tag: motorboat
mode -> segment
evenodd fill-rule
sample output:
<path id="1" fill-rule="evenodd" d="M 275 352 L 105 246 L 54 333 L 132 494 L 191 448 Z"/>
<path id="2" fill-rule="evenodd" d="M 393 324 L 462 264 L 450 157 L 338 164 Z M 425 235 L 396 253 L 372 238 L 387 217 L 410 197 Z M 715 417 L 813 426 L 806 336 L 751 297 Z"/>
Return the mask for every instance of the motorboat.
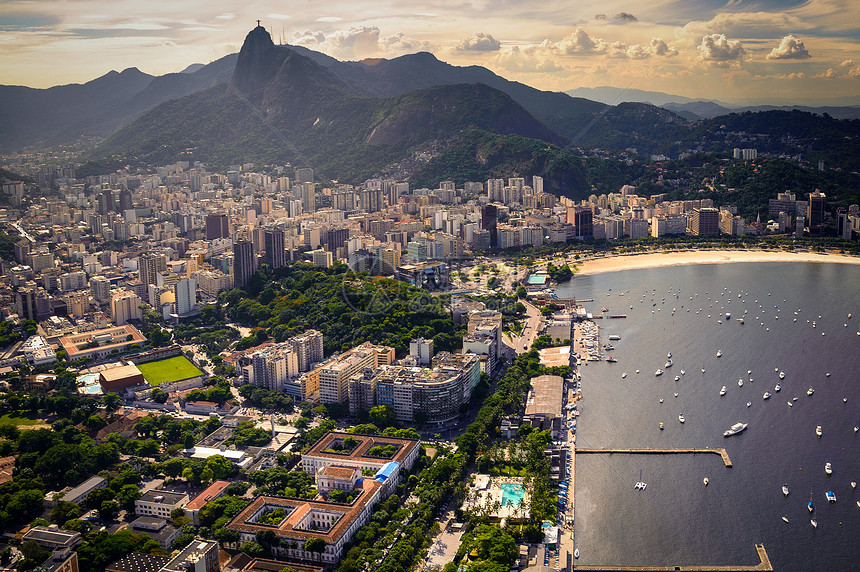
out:
<path id="1" fill-rule="evenodd" d="M 810 522 L 814 528 L 817 528 L 818 524 L 816 520 L 815 519 L 811 519 Z"/>
<path id="2" fill-rule="evenodd" d="M 635 371 L 636 374 L 639 374 L 640 372 L 639 368 L 638 370 L 637 368 Z"/>
<path id="3" fill-rule="evenodd" d="M 850 484 L 852 489 L 855 489 L 856 487 L 856 482 L 854 481 L 853 480 Z"/>
<path id="4" fill-rule="evenodd" d="M 792 398 L 792 400 L 793 402 L 798 401 L 799 398 L 795 396 L 795 397 Z"/>
<path id="5" fill-rule="evenodd" d="M 682 368 L 680 371 L 681 376 L 682 375 L 685 375 L 685 369 Z"/>
<path id="6" fill-rule="evenodd" d="M 724 432 L 724 437 L 728 437 L 739 433 L 743 431 L 748 427 L 748 423 L 737 422 L 729 429 Z"/>
<path id="7" fill-rule="evenodd" d="M 616 363 L 617 361 L 617 359 L 611 356 L 609 356 L 605 358 L 605 361 L 611 363 Z"/>
<path id="8" fill-rule="evenodd" d="M 814 511 L 814 505 L 812 499 L 812 493 L 810 493 L 810 498 L 807 504 L 808 511 L 811 513 Z"/>
<path id="9" fill-rule="evenodd" d="M 621 336 L 619 335 L 613 334 L 608 336 L 608 339 L 612 341 L 617 341 L 621 339 Z"/>
<path id="10" fill-rule="evenodd" d="M 659 400 L 659 404 L 660 403 L 662 404 L 664 400 L 662 399 L 664 398 L 660 398 Z"/>
<path id="11" fill-rule="evenodd" d="M 623 375 L 621 376 L 622 378 L 623 379 L 627 377 L 627 373 L 625 372 L 621 374 Z"/>
<path id="12" fill-rule="evenodd" d="M 721 350 L 718 350 L 716 353 L 716 357 L 719 358 L 723 355 L 722 354 Z"/>
<path id="13" fill-rule="evenodd" d="M 831 376 L 831 372 L 829 371 L 827 372 L 826 373 L 826 377 L 830 377 Z"/>
<path id="14" fill-rule="evenodd" d="M 664 423 L 662 422 L 659 423 L 659 428 L 660 430 L 664 430 Z"/>
<path id="15" fill-rule="evenodd" d="M 701 372 L 704 374 L 706 370 L 705 370 L 704 366 L 702 369 L 701 367 Z"/>
<path id="16" fill-rule="evenodd" d="M 676 382 L 680 380 L 680 376 L 678 375 L 676 375 L 674 379 L 675 383 Z"/>
<path id="17" fill-rule="evenodd" d="M 822 427 L 823 426 L 819 425 L 817 427 L 816 425 L 815 433 L 819 439 L 822 435 Z"/>
<path id="18" fill-rule="evenodd" d="M 779 392 L 781 389 L 781 384 L 777 383 L 774 389 L 775 392 Z"/>
<path id="19" fill-rule="evenodd" d="M 787 484 L 784 484 L 782 487 L 782 491 L 783 495 L 787 497 L 789 494 L 789 490 Z"/>
<path id="20" fill-rule="evenodd" d="M 830 462 L 828 460 L 825 465 L 825 472 L 827 475 L 831 475 L 832 473 L 832 466 Z"/>
<path id="21" fill-rule="evenodd" d="M 683 424 L 684 422 L 685 424 L 685 417 L 683 414 L 679 414 L 679 422 Z"/>
<path id="22" fill-rule="evenodd" d="M 787 403 L 789 407 L 793 407 L 793 402 L 789 401 Z"/>
<path id="23" fill-rule="evenodd" d="M 671 368 L 673 365 L 673 363 L 670 358 L 670 360 L 667 361 L 664 366 L 666 369 Z"/>
<path id="24" fill-rule="evenodd" d="M 810 387 L 807 391 L 807 395 L 809 396 L 813 395 L 814 391 L 813 387 Z"/>
<path id="25" fill-rule="evenodd" d="M 667 353 L 667 358 L 670 359 L 672 358 L 672 353 L 670 352 Z"/>
<path id="26" fill-rule="evenodd" d="M 703 482 L 704 486 L 707 486 L 709 484 L 709 480 L 708 477 L 704 477 Z"/>
<path id="27" fill-rule="evenodd" d="M 771 397 L 771 393 L 766 391 L 763 395 L 763 399 L 766 400 L 770 398 Z"/>
<path id="28" fill-rule="evenodd" d="M 727 312 L 726 311 L 725 317 L 726 321 L 730 320 L 731 318 L 731 313 Z"/>
<path id="29" fill-rule="evenodd" d="M 779 377 L 781 380 L 785 378 L 785 373 L 782 371 L 779 372 Z"/>
<path id="30" fill-rule="evenodd" d="M 827 500 L 832 503 L 837 501 L 836 494 L 831 490 L 830 490 L 825 493 L 826 495 Z"/>
<path id="31" fill-rule="evenodd" d="M 744 380 L 740 379 L 738 381 L 738 386 L 741 387 L 743 386 L 743 381 Z"/>
<path id="32" fill-rule="evenodd" d="M 680 393 L 676 392 L 674 393 L 674 397 L 676 397 L 677 398 L 679 394 Z"/>
<path id="33" fill-rule="evenodd" d="M 574 558 L 576 558 L 578 559 L 580 555 L 579 549 L 578 548 L 574 550 Z"/>
<path id="34" fill-rule="evenodd" d="M 860 431 L 860 426 L 855 425 L 854 430 L 855 433 L 859 431 Z"/>
<path id="35" fill-rule="evenodd" d="M 722 386 L 722 387 L 719 393 L 720 396 L 724 396 L 727 392 L 727 390 L 726 386 Z"/>
<path id="36" fill-rule="evenodd" d="M 655 376 L 660 376 L 665 372 L 661 369 L 657 369 L 655 373 Z"/>
<path id="37" fill-rule="evenodd" d="M 789 522 L 789 520 L 787 516 L 782 516 L 782 520 L 787 523 Z"/>
<path id="38" fill-rule="evenodd" d="M 750 407 L 751 405 L 751 401 L 748 401 L 746 404 L 747 407 Z"/>

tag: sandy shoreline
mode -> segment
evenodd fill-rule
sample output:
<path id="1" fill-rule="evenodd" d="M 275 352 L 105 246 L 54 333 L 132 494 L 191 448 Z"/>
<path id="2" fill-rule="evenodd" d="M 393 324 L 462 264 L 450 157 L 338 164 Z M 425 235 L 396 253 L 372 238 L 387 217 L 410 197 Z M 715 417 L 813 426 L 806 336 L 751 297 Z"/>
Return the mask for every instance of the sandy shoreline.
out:
<path id="1" fill-rule="evenodd" d="M 807 252 L 787 252 L 781 251 L 749 250 L 703 250 L 678 252 L 633 254 L 606 257 L 577 263 L 579 267 L 576 275 L 590 275 L 624 270 L 698 264 L 714 264 L 736 262 L 823 262 L 853 264 L 860 264 L 860 257 L 837 254 L 830 254 Z"/>

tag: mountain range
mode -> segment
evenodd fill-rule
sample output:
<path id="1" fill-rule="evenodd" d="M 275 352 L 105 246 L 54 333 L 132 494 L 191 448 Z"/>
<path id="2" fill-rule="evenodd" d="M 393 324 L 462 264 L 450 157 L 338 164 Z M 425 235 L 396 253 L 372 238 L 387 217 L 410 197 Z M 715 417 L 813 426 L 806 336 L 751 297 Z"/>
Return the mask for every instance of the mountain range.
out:
<path id="1" fill-rule="evenodd" d="M 0 150 L 69 142 L 84 137 L 108 137 L 90 153 L 90 162 L 79 169 L 79 174 L 100 173 L 129 164 L 142 166 L 168 163 L 183 158 L 199 160 L 215 168 L 248 161 L 270 164 L 312 165 L 322 176 L 355 182 L 380 174 L 400 177 L 440 175 L 457 180 L 488 176 L 509 176 L 527 171 L 544 173 L 547 191 L 578 197 L 588 190 L 576 149 L 600 148 L 639 154 L 676 154 L 689 150 L 725 152 L 736 146 L 755 146 L 764 152 L 796 154 L 800 148 L 810 160 L 821 159 L 856 171 L 860 123 L 795 110 L 721 114 L 724 108 L 717 102 L 668 101 L 671 95 L 637 91 L 636 96 L 662 102 L 663 107 L 636 101 L 613 105 L 564 93 L 542 91 L 501 77 L 480 66 L 454 67 L 423 51 L 396 58 L 344 62 L 300 46 L 275 45 L 267 31 L 258 26 L 247 35 L 241 51 L 206 65 L 194 64 L 178 73 L 152 77 L 134 68 L 110 73 L 89 83 L 40 90 L 0 85 Z"/>

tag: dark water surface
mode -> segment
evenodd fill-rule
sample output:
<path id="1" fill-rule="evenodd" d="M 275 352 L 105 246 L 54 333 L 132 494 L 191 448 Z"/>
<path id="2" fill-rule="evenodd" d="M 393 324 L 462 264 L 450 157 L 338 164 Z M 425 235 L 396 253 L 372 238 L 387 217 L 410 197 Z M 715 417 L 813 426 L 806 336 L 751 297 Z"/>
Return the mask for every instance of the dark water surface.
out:
<path id="1" fill-rule="evenodd" d="M 598 320 L 603 344 L 611 333 L 622 336 L 611 353 L 619 363 L 593 362 L 581 368 L 583 392 L 577 439 L 578 447 L 683 448 L 726 447 L 734 466 L 726 469 L 718 455 L 576 455 L 575 538 L 582 564 L 649 565 L 753 565 L 759 561 L 753 544 L 763 543 L 776 570 L 860 570 L 860 489 L 851 489 L 850 481 L 860 481 L 860 434 L 853 431 L 860 419 L 860 266 L 825 263 L 733 263 L 634 270 L 578 277 L 556 291 L 560 297 L 594 298 L 586 307 L 597 314 L 604 305 L 614 314 L 627 313 L 628 319 Z M 747 431 L 725 439 L 721 433 L 737 422 L 749 422 Z M 813 529 L 806 504 L 812 494 L 818 527 Z M 643 493 L 632 488 L 640 473 L 648 486 Z M 780 393 L 773 390 L 779 379 L 775 368 L 785 372 Z M 825 500 L 825 491 L 834 490 L 838 500 L 831 504 Z M 832 477 L 823 470 L 827 460 L 833 464 Z M 665 369 L 668 351 L 675 366 Z M 815 437 L 816 425 L 822 425 L 823 437 Z M 782 484 L 788 484 L 790 496 L 783 497 Z M 679 424 L 678 413 L 685 414 L 686 424 Z M 728 394 L 717 395 L 724 384 Z M 763 401 L 765 390 L 774 395 Z M 666 372 L 655 378 L 658 367 Z"/>

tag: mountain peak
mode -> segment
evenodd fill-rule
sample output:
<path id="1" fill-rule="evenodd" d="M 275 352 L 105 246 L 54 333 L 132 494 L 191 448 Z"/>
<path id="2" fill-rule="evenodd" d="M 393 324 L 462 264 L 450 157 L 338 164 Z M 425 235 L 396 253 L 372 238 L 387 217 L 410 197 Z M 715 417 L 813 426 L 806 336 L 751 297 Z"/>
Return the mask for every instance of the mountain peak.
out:
<path id="1" fill-rule="evenodd" d="M 261 90 L 277 68 L 278 63 L 276 55 L 277 49 L 268 31 L 259 25 L 247 34 L 238 57 L 232 81 L 233 85 L 242 92 L 248 93 Z"/>

